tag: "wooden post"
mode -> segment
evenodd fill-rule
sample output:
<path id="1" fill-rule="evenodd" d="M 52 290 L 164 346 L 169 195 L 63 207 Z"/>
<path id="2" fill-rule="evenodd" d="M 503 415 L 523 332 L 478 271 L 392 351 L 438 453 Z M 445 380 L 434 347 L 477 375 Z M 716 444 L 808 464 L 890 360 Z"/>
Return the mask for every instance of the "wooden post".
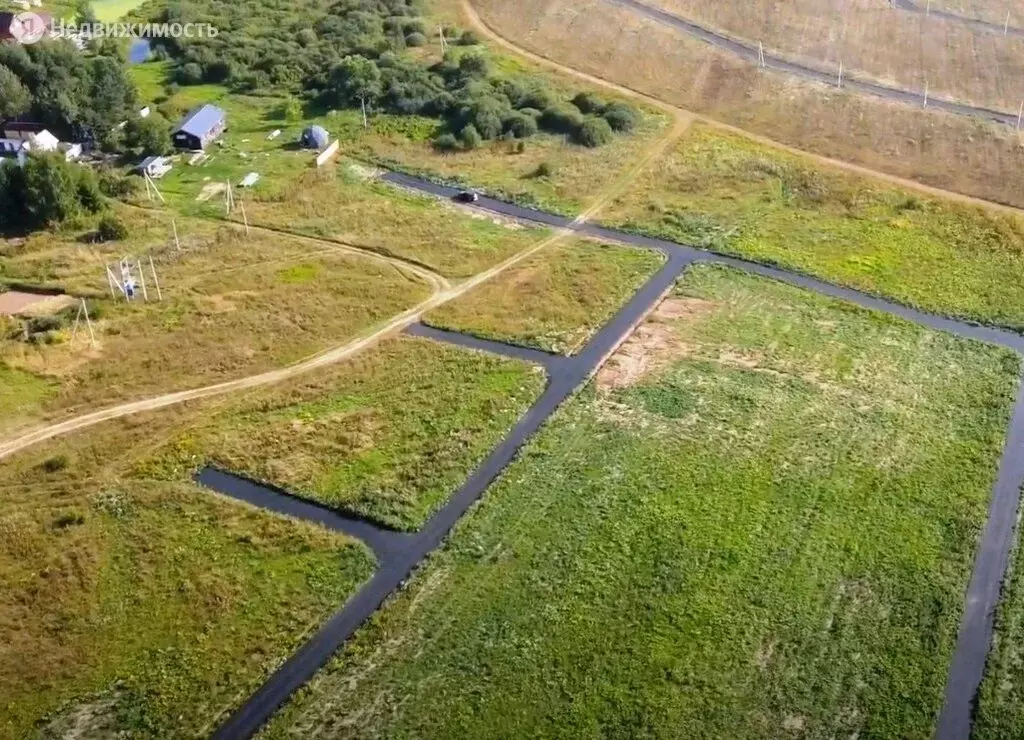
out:
<path id="1" fill-rule="evenodd" d="M 154 282 L 156 288 L 158 301 L 162 301 L 162 295 L 157 275 L 151 254 L 149 257 L 149 261 L 151 269 L 151 272 Z"/>
<path id="2" fill-rule="evenodd" d="M 176 227 L 176 221 L 172 218 L 172 226 L 174 237 L 176 247 L 179 252 L 181 248 L 177 230 Z"/>
<path id="3" fill-rule="evenodd" d="M 142 267 L 141 260 L 137 260 L 137 268 L 139 272 L 140 283 L 143 293 L 144 301 L 148 302 L 148 295 Z"/>

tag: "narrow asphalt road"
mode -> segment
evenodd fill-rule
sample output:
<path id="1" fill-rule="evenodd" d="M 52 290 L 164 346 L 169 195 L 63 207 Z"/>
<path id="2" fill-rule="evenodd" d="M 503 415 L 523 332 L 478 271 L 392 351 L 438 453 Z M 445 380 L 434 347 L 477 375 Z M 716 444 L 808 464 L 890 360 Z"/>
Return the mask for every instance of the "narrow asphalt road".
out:
<path id="1" fill-rule="evenodd" d="M 477 501 L 557 408 L 600 367 L 603 362 L 657 303 L 688 266 L 696 262 L 715 262 L 746 270 L 917 322 L 933 329 L 999 344 L 1024 353 L 1024 338 L 1015 333 L 939 317 L 798 274 L 657 239 L 606 229 L 482 197 L 475 207 L 523 220 L 537 222 L 641 247 L 659 249 L 667 255 L 668 261 L 575 357 L 555 359 L 543 353 L 415 324 L 408 333 L 477 349 L 520 357 L 546 365 L 549 381 L 543 394 L 445 505 L 399 548 L 390 548 L 374 577 L 295 653 L 215 732 L 214 738 L 250 738 L 299 687 L 303 686 L 441 543 L 458 520 Z M 1024 444 L 1024 390 L 1019 394 L 991 502 L 988 520 L 977 554 L 954 658 L 950 667 L 946 697 L 937 733 L 941 740 L 969 738 L 972 702 L 981 680 L 992 635 L 994 613 L 1010 552 L 1020 489 L 1024 479 L 1024 459 L 1017 452 Z M 392 172 L 383 179 L 441 197 L 451 197 L 457 190 Z M 235 496 L 262 506 L 260 494 L 236 488 Z M 267 507 L 278 511 L 282 504 L 277 498 Z"/>
<path id="2" fill-rule="evenodd" d="M 666 263 L 592 339 L 578 355 L 549 365 L 548 385 L 542 395 L 451 498 L 412 539 L 409 545 L 396 555 L 381 562 L 379 570 L 314 636 L 285 662 L 214 734 L 214 738 L 229 740 L 251 737 L 297 689 L 309 681 L 365 620 L 376 611 L 387 597 L 398 589 L 422 560 L 439 546 L 454 525 L 512 461 L 519 450 L 567 398 L 589 377 L 657 303 L 691 261 L 689 257 L 675 250 Z M 451 338 L 451 333 L 443 333 L 435 338 Z M 458 344 L 468 346 L 460 338 Z"/>
<path id="3" fill-rule="evenodd" d="M 843 89 L 849 90 L 915 106 L 932 108 L 955 114 L 980 118 L 1012 126 L 1016 126 L 1017 114 L 962 103 L 919 93 L 885 85 L 844 73 L 842 84 Z M 759 64 L 760 52 L 758 45 L 739 41 L 667 12 L 635 0 L 605 0 L 605 2 L 625 8 L 637 14 L 720 48 L 755 64 Z M 763 59 L 765 68 L 832 86 L 837 86 L 838 71 L 825 71 L 789 61 L 764 51 Z"/>

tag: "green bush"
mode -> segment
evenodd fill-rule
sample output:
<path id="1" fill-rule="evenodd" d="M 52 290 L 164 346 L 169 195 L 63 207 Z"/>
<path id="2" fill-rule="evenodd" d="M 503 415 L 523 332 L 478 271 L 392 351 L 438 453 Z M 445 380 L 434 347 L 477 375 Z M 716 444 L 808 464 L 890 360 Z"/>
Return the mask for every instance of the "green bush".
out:
<path id="1" fill-rule="evenodd" d="M 472 150 L 478 148 L 483 142 L 483 138 L 473 124 L 469 124 L 463 128 L 460 134 L 460 138 L 464 148 L 467 150 Z"/>
<path id="2" fill-rule="evenodd" d="M 462 46 L 474 46 L 481 43 L 476 34 L 471 30 L 465 30 L 458 39 L 458 44 Z"/>
<path id="3" fill-rule="evenodd" d="M 638 112 L 630 106 L 624 103 L 617 102 L 609 105 L 603 112 L 603 116 L 613 131 L 622 132 L 629 132 L 636 128 L 638 121 Z"/>
<path id="4" fill-rule="evenodd" d="M 547 178 L 552 176 L 555 170 L 554 165 L 547 161 L 544 161 L 539 164 L 532 174 L 533 177 L 540 178 Z"/>
<path id="5" fill-rule="evenodd" d="M 423 33 L 417 32 L 412 32 L 405 36 L 405 42 L 408 47 L 421 47 L 426 45 L 427 39 Z"/>
<path id="6" fill-rule="evenodd" d="M 503 132 L 517 139 L 526 139 L 535 135 L 538 131 L 538 125 L 536 120 L 532 117 L 519 112 L 511 112 L 505 116 L 502 122 Z"/>
<path id="7" fill-rule="evenodd" d="M 586 119 L 577 131 L 574 138 L 579 143 L 588 147 L 599 147 L 613 140 L 614 134 L 608 122 L 602 118 L 592 117 Z"/>
<path id="8" fill-rule="evenodd" d="M 69 464 L 69 458 L 65 454 L 60 454 L 46 459 L 40 466 L 46 473 L 55 473 L 67 468 Z"/>
<path id="9" fill-rule="evenodd" d="M 599 97 L 592 93 L 588 92 L 581 92 L 573 98 L 572 102 L 583 114 L 595 114 L 599 115 L 605 110 L 606 104 Z"/>
<path id="10" fill-rule="evenodd" d="M 434 146 L 438 151 L 445 152 L 449 152 L 456 151 L 459 147 L 459 142 L 453 134 L 449 132 L 446 132 L 439 135 L 434 142 Z"/>
<path id="11" fill-rule="evenodd" d="M 104 242 L 111 241 L 121 241 L 127 239 L 129 235 L 129 231 L 126 225 L 114 214 L 109 213 L 103 215 L 100 219 L 97 230 L 97 235 L 100 241 Z"/>
<path id="12" fill-rule="evenodd" d="M 546 108 L 542 113 L 539 123 L 546 130 L 556 133 L 574 135 L 584 122 L 583 117 L 579 110 L 570 104 L 563 104 Z"/>

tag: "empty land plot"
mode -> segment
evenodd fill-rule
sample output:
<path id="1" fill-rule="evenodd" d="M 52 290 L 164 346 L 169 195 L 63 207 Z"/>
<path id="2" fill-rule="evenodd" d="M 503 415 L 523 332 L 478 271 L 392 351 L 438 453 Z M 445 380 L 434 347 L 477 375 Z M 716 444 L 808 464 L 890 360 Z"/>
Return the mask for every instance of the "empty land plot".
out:
<path id="1" fill-rule="evenodd" d="M 301 643 L 308 631 L 322 623 L 372 572 L 373 558 L 360 543 L 235 503 L 185 482 L 145 480 L 131 474 L 132 457 L 209 412 L 208 405 L 105 424 L 6 460 L 0 476 L 0 686 L 0 737 L 14 739 L 37 735 L 59 737 L 189 737 L 205 735 L 218 718 L 246 697 Z"/>
<path id="2" fill-rule="evenodd" d="M 12 325 L 0 344 L 0 361 L 9 368 L 33 373 L 53 383 L 53 394 L 38 410 L 47 416 L 156 393 L 184 389 L 276 368 L 339 344 L 428 297 L 432 289 L 423 279 L 387 263 L 339 251 L 331 245 L 257 233 L 247 237 L 238 229 L 178 219 L 182 249 L 175 249 L 168 222 L 135 219 L 131 243 L 83 244 L 73 236 L 62 238 L 43 233 L 11 248 L 2 273 L 9 279 L 62 287 L 88 296 L 97 346 L 91 347 L 83 325 L 75 342 L 69 341 L 77 305 L 52 321 Z M 150 302 L 111 300 L 103 265 L 116 263 L 122 254 L 133 254 L 142 261 Z M 157 301 L 148 258 L 152 254 L 164 300 Z"/>
<path id="3" fill-rule="evenodd" d="M 968 18 L 972 18 L 996 24 L 1005 24 L 1008 18 L 1010 27 L 1024 27 L 1024 9 L 1012 3 L 1006 2 L 993 2 L 993 0 L 932 0 L 930 7 L 958 14 Z M 928 8 L 928 0 L 924 1 L 924 7 Z"/>
<path id="4" fill-rule="evenodd" d="M 575 240 L 561 243 L 532 257 L 457 299 L 429 312 L 424 319 L 425 323 L 482 337 L 558 353 L 572 354 L 654 273 L 664 260 L 660 253 L 605 244 L 588 240 Z"/>
<path id="5" fill-rule="evenodd" d="M 927 81 L 930 95 L 1005 111 L 1016 110 L 1024 94 L 1024 38 L 981 32 L 961 23 L 892 8 L 887 0 L 861 0 L 851 3 L 834 0 L 798 0 L 786 3 L 697 0 L 651 0 L 651 4 L 738 38 L 764 43 L 765 51 L 821 69 L 837 71 L 841 61 L 845 71 L 919 93 Z"/>
<path id="6" fill-rule="evenodd" d="M 492 0 L 474 0 L 473 5 L 484 22 L 502 36 L 534 53 L 577 70 L 597 76 L 815 154 L 823 155 L 941 188 L 1011 205 L 1024 206 L 1019 189 L 1011 185 L 1024 165 L 1024 151 L 1015 132 L 1008 127 L 859 96 L 758 69 L 722 51 L 603 0 L 523 0 L 514 4 Z"/>
<path id="7" fill-rule="evenodd" d="M 404 190 L 376 180 L 367 181 L 357 168 L 342 166 L 320 175 L 311 173 L 290 184 L 286 192 L 257 194 L 256 199 L 247 204 L 248 215 L 252 222 L 354 243 L 427 265 L 444 275 L 457 278 L 472 276 L 527 248 L 551 233 L 546 229 L 525 227 L 463 209 L 430 196 Z"/>
<path id="8" fill-rule="evenodd" d="M 653 165 L 605 213 L 604 220 L 634 230 L 796 269 L 930 311 L 1021 329 L 1024 325 L 1024 222 L 1017 215 L 996 215 L 973 207 L 915 195 L 838 170 L 820 167 L 808 159 L 782 153 L 746 138 L 701 126 L 693 128 L 672 153 Z"/>
<path id="9" fill-rule="evenodd" d="M 562 409 L 426 566 L 273 722 L 266 737 L 322 737 L 647 736 L 751 737 L 816 736 L 929 737 L 940 702 L 970 569 L 1014 397 L 1019 358 L 997 347 L 970 343 L 749 275 L 699 266 L 584 391 Z"/>
<path id="10" fill-rule="evenodd" d="M 1024 656 L 1022 652 L 1024 633 L 1024 549 L 1020 546 L 1020 532 L 1007 578 L 1003 586 L 1002 599 L 997 612 L 994 638 L 976 708 L 972 737 L 982 740 L 1002 740 L 1019 736 L 1024 723 Z"/>
<path id="11" fill-rule="evenodd" d="M 505 434 L 540 393 L 544 382 L 542 372 L 527 363 L 475 352 L 425 340 L 403 337 L 388 341 L 350 361 L 286 387 L 262 392 L 177 438 L 153 458 L 138 465 L 147 476 L 175 478 L 209 462 L 393 528 L 415 530 L 455 491 L 472 469 Z"/>

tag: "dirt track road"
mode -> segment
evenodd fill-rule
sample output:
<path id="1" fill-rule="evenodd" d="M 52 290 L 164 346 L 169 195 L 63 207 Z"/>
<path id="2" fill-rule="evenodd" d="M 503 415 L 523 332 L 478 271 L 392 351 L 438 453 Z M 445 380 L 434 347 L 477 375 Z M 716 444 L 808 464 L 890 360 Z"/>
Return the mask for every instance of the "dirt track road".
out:
<path id="1" fill-rule="evenodd" d="M 41 442 L 104 422 L 187 402 L 278 383 L 342 361 L 374 345 L 383 338 L 399 332 L 419 320 L 424 313 L 468 292 L 542 250 L 573 234 L 571 228 L 560 228 L 551 236 L 461 283 L 453 286 L 443 277 L 420 265 L 359 247 L 267 228 L 249 225 L 251 229 L 284 234 L 294 239 L 329 246 L 336 250 L 390 264 L 397 269 L 410 272 L 427 282 L 435 290 L 430 297 L 352 341 L 326 350 L 283 368 L 208 386 L 180 391 L 110 407 L 28 431 L 15 438 L 0 442 L 0 460 Z M 634 164 L 596 197 L 590 206 L 573 221 L 574 225 L 582 224 L 594 216 L 626 187 L 648 165 L 685 132 L 692 118 L 680 113 L 668 134 L 652 144 Z"/>

